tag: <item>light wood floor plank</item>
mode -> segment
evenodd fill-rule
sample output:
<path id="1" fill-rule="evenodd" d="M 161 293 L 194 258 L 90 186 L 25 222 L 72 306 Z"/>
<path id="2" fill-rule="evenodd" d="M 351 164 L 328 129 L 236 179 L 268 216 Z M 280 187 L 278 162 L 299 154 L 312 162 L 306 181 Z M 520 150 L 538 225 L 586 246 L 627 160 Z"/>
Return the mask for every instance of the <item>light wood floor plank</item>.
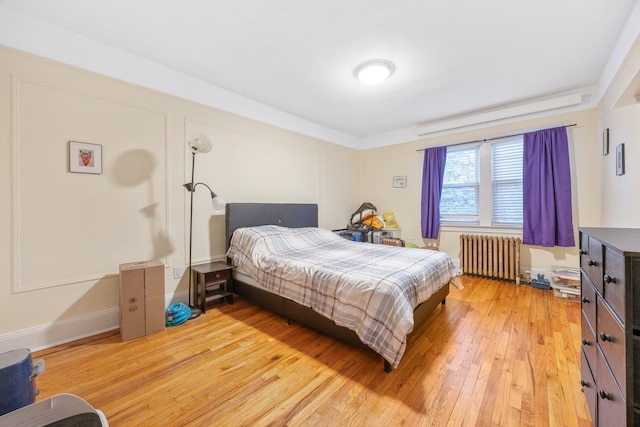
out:
<path id="1" fill-rule="evenodd" d="M 580 389 L 580 304 L 555 297 L 552 292 L 483 278 L 463 277 L 464 290 L 452 287 L 450 296 L 409 339 L 407 351 L 397 370 L 385 375 L 379 355 L 351 346 L 297 324 L 288 325 L 286 320 L 238 298 L 234 305 L 221 304 L 211 307 L 204 316 L 168 330 L 123 344 L 117 330 L 38 352 L 32 357 L 45 359 L 46 371 L 37 379 L 41 400 L 59 393 L 75 393 L 106 414 L 111 426 L 165 425 L 180 426 L 461 426 L 591 426 L 586 401 Z"/>

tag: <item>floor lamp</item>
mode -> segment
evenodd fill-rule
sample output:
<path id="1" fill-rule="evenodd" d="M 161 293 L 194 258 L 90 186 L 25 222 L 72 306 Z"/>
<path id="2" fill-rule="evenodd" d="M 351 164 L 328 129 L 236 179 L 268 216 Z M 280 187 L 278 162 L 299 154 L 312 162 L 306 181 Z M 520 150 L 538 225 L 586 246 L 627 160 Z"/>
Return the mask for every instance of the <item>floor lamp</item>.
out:
<path id="1" fill-rule="evenodd" d="M 192 154 L 191 181 L 183 185 L 186 190 L 190 192 L 190 207 L 189 230 L 189 304 L 191 311 L 190 319 L 196 318 L 202 314 L 201 310 L 192 304 L 193 286 L 192 260 L 193 226 L 193 197 L 197 186 L 201 185 L 207 188 L 211 195 L 213 208 L 214 212 L 222 210 L 225 206 L 225 201 L 215 193 L 211 189 L 207 184 L 200 182 L 194 183 L 195 158 L 196 154 L 209 152 L 212 148 L 211 142 L 207 136 L 199 132 L 187 133 L 187 142 Z"/>

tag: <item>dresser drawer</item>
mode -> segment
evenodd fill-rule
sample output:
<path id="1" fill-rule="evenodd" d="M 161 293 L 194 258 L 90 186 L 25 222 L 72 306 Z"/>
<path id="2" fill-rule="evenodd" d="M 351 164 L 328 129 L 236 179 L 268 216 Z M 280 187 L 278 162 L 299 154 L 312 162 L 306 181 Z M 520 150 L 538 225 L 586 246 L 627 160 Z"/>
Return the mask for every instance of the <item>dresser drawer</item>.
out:
<path id="1" fill-rule="evenodd" d="M 581 266 L 587 273 L 590 280 L 600 294 L 603 295 L 603 247 L 601 243 L 590 236 L 588 239 L 588 249 L 586 254 L 581 257 Z"/>
<path id="2" fill-rule="evenodd" d="M 581 382 L 582 390 L 585 396 L 591 417 L 593 423 L 597 418 L 597 388 L 591 368 L 590 364 L 587 360 L 585 353 L 581 352 Z M 595 368 L 596 359 L 595 358 L 590 361 L 593 363 L 593 368 Z"/>
<path id="3" fill-rule="evenodd" d="M 624 325 L 625 319 L 625 258 L 619 253 L 607 248 L 605 254 L 603 281 L 604 290 L 603 294 L 613 310 Z"/>
<path id="4" fill-rule="evenodd" d="M 619 389 L 614 378 L 605 361 L 602 352 L 598 349 L 597 356 L 597 390 L 598 410 L 597 418 L 599 427 L 619 427 L 627 425 L 626 418 L 626 402 Z"/>
<path id="5" fill-rule="evenodd" d="M 579 250 L 580 258 L 580 267 L 586 271 L 588 271 L 588 264 L 587 264 L 589 248 L 589 235 L 584 233 L 580 232 L 579 242 L 580 246 Z"/>
<path id="6" fill-rule="evenodd" d="M 640 330 L 640 257 L 631 258 L 630 267 L 631 276 L 627 277 L 626 285 L 629 289 L 633 289 L 633 299 L 631 302 L 627 301 L 631 306 L 633 310 L 632 323 L 631 325 L 626 325 L 626 327 L 635 329 L 636 330 Z"/>
<path id="7" fill-rule="evenodd" d="M 640 407 L 640 336 L 634 336 L 633 341 L 633 362 L 632 364 L 634 368 L 634 406 Z"/>
<path id="8" fill-rule="evenodd" d="M 597 298 L 595 289 L 591 282 L 582 270 L 581 273 L 581 304 L 582 310 L 585 314 L 589 323 L 595 332 L 596 318 L 596 298 Z"/>
<path id="9" fill-rule="evenodd" d="M 581 319 L 582 337 L 581 341 L 582 345 L 582 349 L 588 361 L 592 371 L 595 369 L 596 354 L 596 350 L 597 340 L 594 332 L 586 317 L 584 312 L 582 312 Z"/>
<path id="10" fill-rule="evenodd" d="M 626 338 L 624 330 L 621 326 L 608 306 L 600 299 L 597 300 L 597 317 L 598 319 L 596 329 L 597 340 L 600 347 L 610 368 L 614 375 L 620 388 L 626 391 Z M 597 366 L 597 372 L 600 373 L 600 365 Z"/>

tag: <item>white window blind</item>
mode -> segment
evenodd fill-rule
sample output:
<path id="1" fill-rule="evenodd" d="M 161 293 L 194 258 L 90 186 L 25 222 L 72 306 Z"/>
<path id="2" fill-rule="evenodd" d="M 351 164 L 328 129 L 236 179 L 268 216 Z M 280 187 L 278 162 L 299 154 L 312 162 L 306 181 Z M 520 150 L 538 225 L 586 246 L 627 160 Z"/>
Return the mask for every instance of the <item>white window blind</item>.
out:
<path id="1" fill-rule="evenodd" d="M 495 225 L 522 225 L 523 221 L 523 144 L 522 137 L 513 140 L 491 144 L 492 224 Z"/>
<path id="2" fill-rule="evenodd" d="M 460 148 L 451 148 L 447 149 L 447 155 L 440 206 L 441 222 L 446 223 L 464 223 L 475 224 L 479 223 L 480 173 L 480 165 L 479 146 Z"/>

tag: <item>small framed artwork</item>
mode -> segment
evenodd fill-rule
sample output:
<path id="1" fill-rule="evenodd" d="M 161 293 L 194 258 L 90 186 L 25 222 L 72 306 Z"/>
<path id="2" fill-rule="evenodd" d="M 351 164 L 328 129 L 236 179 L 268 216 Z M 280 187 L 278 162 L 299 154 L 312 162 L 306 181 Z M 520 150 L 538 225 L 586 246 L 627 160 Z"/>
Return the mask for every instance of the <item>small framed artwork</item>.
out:
<path id="1" fill-rule="evenodd" d="M 102 174 L 102 146 L 98 144 L 94 144 L 74 141 L 69 141 L 69 145 L 68 149 L 69 153 L 69 172 L 77 173 Z"/>
<path id="2" fill-rule="evenodd" d="M 625 174 L 625 162 L 624 143 L 620 144 L 616 147 L 616 175 L 620 176 Z"/>
<path id="3" fill-rule="evenodd" d="M 603 151 L 603 156 L 604 156 L 608 155 L 609 151 L 609 128 L 608 128 L 603 131 L 602 143 Z"/>
<path id="4" fill-rule="evenodd" d="M 393 188 L 405 188 L 407 185 L 407 177 L 405 176 L 394 176 L 393 179 Z"/>

